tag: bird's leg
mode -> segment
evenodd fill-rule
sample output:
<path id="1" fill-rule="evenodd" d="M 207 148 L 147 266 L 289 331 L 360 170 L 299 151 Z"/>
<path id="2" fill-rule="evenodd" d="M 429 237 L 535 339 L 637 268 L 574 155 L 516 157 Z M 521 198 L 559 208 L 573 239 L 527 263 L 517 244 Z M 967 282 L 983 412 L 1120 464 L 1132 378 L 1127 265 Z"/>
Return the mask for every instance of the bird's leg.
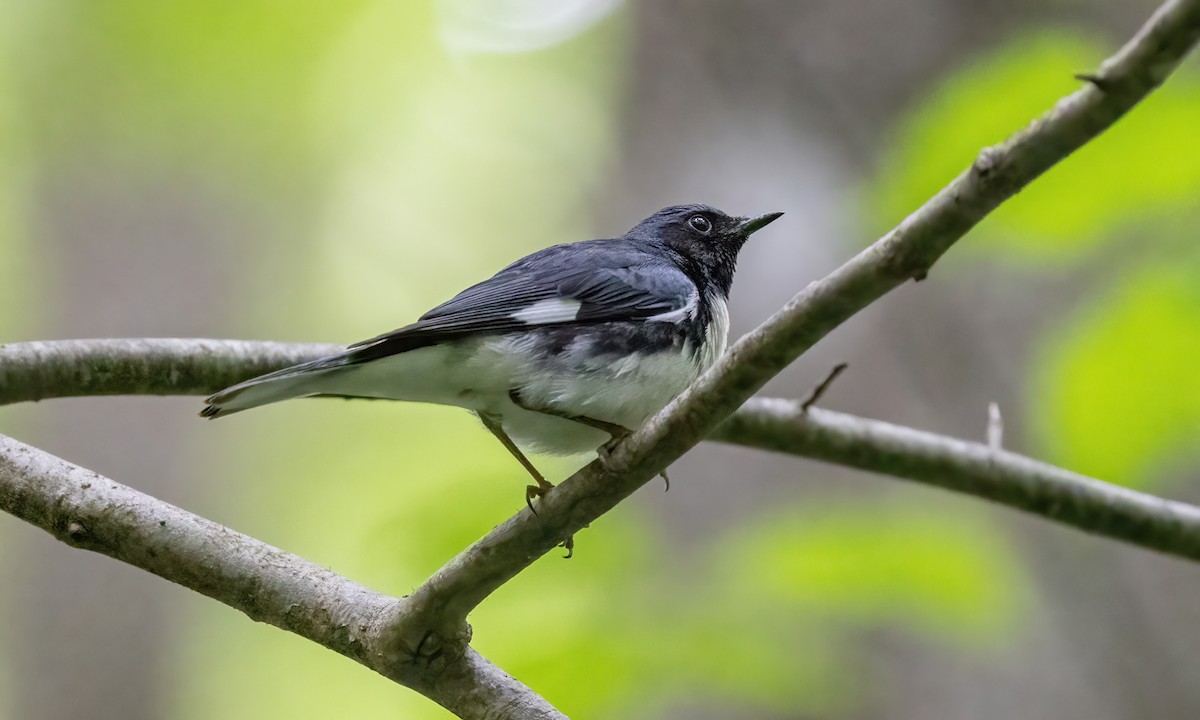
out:
<path id="1" fill-rule="evenodd" d="M 537 514 L 532 505 L 532 499 L 543 495 L 553 487 L 541 474 L 504 431 L 498 419 L 488 414 L 477 413 L 482 423 L 529 473 L 536 482 L 536 485 L 528 485 L 526 489 L 526 501 L 529 508 L 535 515 Z"/>
<path id="2" fill-rule="evenodd" d="M 572 416 L 563 414 L 559 416 L 600 430 L 609 434 L 610 438 L 602 447 L 606 454 L 611 454 L 617 444 L 632 435 L 632 431 L 618 424 L 611 423 L 586 416 Z M 557 414 L 552 412 L 548 414 Z"/>
<path id="3" fill-rule="evenodd" d="M 557 417 L 575 422 L 609 433 L 610 439 L 602 448 L 609 452 L 620 442 L 632 434 L 631 430 L 618 424 L 580 415 L 575 415 L 549 408 L 535 407 L 528 404 L 521 398 L 518 390 L 512 388 L 509 392 L 509 397 L 514 404 L 525 410 Z"/>
<path id="4" fill-rule="evenodd" d="M 597 454 L 605 462 L 619 443 L 632 435 L 632 431 L 621 425 L 581 415 L 572 415 L 552 409 L 532 407 L 524 402 L 516 389 L 511 389 L 508 394 L 512 402 L 521 408 L 533 412 L 537 412 L 573 421 L 600 430 L 609 434 L 611 438 L 597 450 Z M 670 481 L 665 471 L 658 474 L 664 480 L 667 492 L 670 487 Z"/>

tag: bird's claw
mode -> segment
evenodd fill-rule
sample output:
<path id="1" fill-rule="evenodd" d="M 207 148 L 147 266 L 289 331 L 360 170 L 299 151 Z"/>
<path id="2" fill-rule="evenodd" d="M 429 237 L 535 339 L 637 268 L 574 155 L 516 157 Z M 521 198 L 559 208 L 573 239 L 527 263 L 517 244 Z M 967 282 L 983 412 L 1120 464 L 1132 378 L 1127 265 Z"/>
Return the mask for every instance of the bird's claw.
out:
<path id="1" fill-rule="evenodd" d="M 567 550 L 567 554 L 562 557 L 565 559 L 569 559 L 573 557 L 574 540 L 573 535 L 569 535 L 558 545 Z"/>
<path id="2" fill-rule="evenodd" d="M 617 426 L 610 430 L 611 438 L 601 446 L 598 454 L 606 461 L 621 443 L 634 433 L 626 428 Z"/>
<path id="3" fill-rule="evenodd" d="M 526 489 L 526 502 L 528 507 L 535 517 L 539 517 L 535 509 L 532 502 L 534 498 L 540 498 L 555 486 L 542 478 L 536 478 L 538 485 L 528 485 Z"/>

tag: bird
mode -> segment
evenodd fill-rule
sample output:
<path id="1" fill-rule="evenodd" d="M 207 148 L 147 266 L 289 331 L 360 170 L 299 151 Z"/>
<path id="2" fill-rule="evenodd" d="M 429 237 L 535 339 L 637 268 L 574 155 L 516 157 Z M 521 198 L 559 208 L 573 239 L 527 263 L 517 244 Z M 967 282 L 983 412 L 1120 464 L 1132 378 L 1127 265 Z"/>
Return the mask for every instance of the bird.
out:
<path id="1" fill-rule="evenodd" d="M 619 237 L 555 245 L 525 256 L 422 315 L 416 322 L 349 346 L 345 351 L 249 379 L 207 397 L 201 416 L 213 419 L 288 399 L 319 396 L 387 399 L 457 406 L 472 412 L 532 477 L 525 496 L 527 505 L 553 488 L 524 453 L 572 455 L 609 449 L 659 411 L 717 361 L 726 349 L 729 329 L 728 302 L 738 255 L 749 236 L 783 215 L 777 211 L 752 218 L 731 216 L 705 204 L 664 207 Z"/>

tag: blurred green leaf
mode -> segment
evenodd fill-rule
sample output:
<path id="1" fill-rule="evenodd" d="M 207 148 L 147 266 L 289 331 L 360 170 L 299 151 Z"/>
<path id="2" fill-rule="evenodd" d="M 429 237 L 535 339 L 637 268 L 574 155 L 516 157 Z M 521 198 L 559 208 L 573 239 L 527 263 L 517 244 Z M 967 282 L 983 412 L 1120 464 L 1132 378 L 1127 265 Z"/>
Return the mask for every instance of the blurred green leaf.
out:
<path id="1" fill-rule="evenodd" d="M 956 506 L 951 514 L 930 505 L 870 504 L 861 502 L 841 506 L 823 503 L 819 510 L 784 510 L 764 517 L 727 542 L 723 555 L 729 579 L 722 586 L 736 589 L 735 602 L 766 605 L 773 614 L 799 614 L 815 624 L 832 622 L 847 626 L 906 626 L 916 632 L 967 646 L 1001 640 L 1016 618 L 1023 599 L 1024 579 L 1018 562 L 1005 542 L 979 515 Z"/>
<path id="2" fill-rule="evenodd" d="M 111 0 L 106 2 L 48 5 L 38 12 L 22 45 L 34 60 L 24 62 L 23 85 L 42 155 L 57 162 L 101 162 L 172 169 L 225 168 L 236 158 L 245 176 L 221 175 L 220 186 L 292 182 L 311 151 L 311 79 L 342 27 L 368 3 L 364 0 L 331 3 L 264 0 L 161 3 L 154 0 Z M 406 3 L 415 16 L 428 11 L 423 3 Z M 405 26 L 395 27 L 398 42 L 404 42 Z M 75 71 L 86 63 L 89 72 Z"/>
<path id="3" fill-rule="evenodd" d="M 1115 229 L 1132 226 L 1148 215 L 1194 206 L 1200 191 L 1200 149 L 1195 140 L 1200 121 L 1200 76 L 1184 69 L 1127 118 L 1060 164 L 987 218 L 957 256 L 967 257 L 982 252 L 1006 261 L 1034 263 L 1034 268 L 1048 261 L 1066 261 L 1113 238 Z M 1111 44 L 1064 31 L 1022 36 L 944 80 L 901 122 L 882 169 L 868 194 L 881 228 L 896 223 L 971 164 L 981 149 L 997 143 L 1053 106 L 1056 101 L 1081 85 L 1071 74 L 1092 69 L 1111 49 Z"/>
<path id="4" fill-rule="evenodd" d="M 1110 481 L 1138 487 L 1151 486 L 1158 478 L 1154 472 L 1175 457 L 1200 460 L 1195 439 L 1200 429 L 1200 374 L 1195 367 L 1200 354 L 1200 266 L 1194 257 L 1188 261 L 1147 267 L 1120 281 L 1118 288 L 1097 299 L 1089 298 L 1069 317 L 1058 324 L 1033 365 L 1038 371 L 1031 403 L 1049 459 L 1071 469 Z"/>
<path id="5" fill-rule="evenodd" d="M 535 564 L 513 583 L 517 602 L 504 602 L 499 595 L 478 610 L 478 627 L 489 629 L 477 646 L 519 677 L 528 678 L 569 714 L 633 718 L 659 717 L 662 710 L 685 699 L 784 712 L 829 710 L 841 697 L 835 675 L 841 666 L 828 664 L 829 654 L 820 652 L 815 641 L 801 653 L 780 640 L 777 628 L 750 621 L 734 607 L 722 606 L 713 591 L 711 575 L 691 572 L 660 550 L 663 541 L 648 533 L 632 508 L 603 518 L 579 538 L 579 555 L 589 566 L 582 568 L 545 561 Z M 555 628 L 551 635 L 539 633 L 540 627 Z"/>
<path id="6" fill-rule="evenodd" d="M 744 712 L 748 708 L 785 716 L 808 715 L 823 716 L 855 706 L 856 700 L 848 684 L 854 655 L 843 637 L 816 626 L 801 614 L 766 607 L 755 598 L 747 602 L 732 602 L 724 592 L 723 578 L 706 577 L 704 584 L 692 586 L 691 607 L 678 608 L 678 597 L 668 606 L 677 617 L 656 647 L 671 648 L 654 674 L 677 698 L 688 698 L 705 706 L 726 705 Z"/>

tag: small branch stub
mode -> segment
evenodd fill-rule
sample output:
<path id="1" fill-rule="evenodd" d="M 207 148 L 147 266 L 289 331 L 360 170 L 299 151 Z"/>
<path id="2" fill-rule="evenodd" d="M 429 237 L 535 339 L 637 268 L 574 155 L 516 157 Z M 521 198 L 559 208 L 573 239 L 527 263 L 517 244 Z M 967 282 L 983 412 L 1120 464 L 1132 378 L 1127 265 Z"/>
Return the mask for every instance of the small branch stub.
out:
<path id="1" fill-rule="evenodd" d="M 807 412 L 815 403 L 819 401 L 838 376 L 848 368 L 848 363 L 843 362 L 836 365 L 829 373 L 821 383 L 817 385 L 806 400 L 801 404 L 801 412 Z"/>
<path id="2" fill-rule="evenodd" d="M 986 437 L 989 448 L 999 451 L 1003 449 L 1003 421 L 998 403 L 993 401 L 989 403 L 988 410 L 988 420 Z"/>
<path id="3" fill-rule="evenodd" d="M 66 530 L 66 534 L 70 541 L 74 543 L 78 543 L 85 539 L 87 535 L 87 531 L 83 524 L 76 521 L 70 521 L 67 525 Z"/>
<path id="4" fill-rule="evenodd" d="M 1073 77 L 1078 80 L 1089 83 L 1101 91 L 1108 91 L 1108 83 L 1104 78 L 1096 74 L 1088 73 L 1076 73 Z"/>

